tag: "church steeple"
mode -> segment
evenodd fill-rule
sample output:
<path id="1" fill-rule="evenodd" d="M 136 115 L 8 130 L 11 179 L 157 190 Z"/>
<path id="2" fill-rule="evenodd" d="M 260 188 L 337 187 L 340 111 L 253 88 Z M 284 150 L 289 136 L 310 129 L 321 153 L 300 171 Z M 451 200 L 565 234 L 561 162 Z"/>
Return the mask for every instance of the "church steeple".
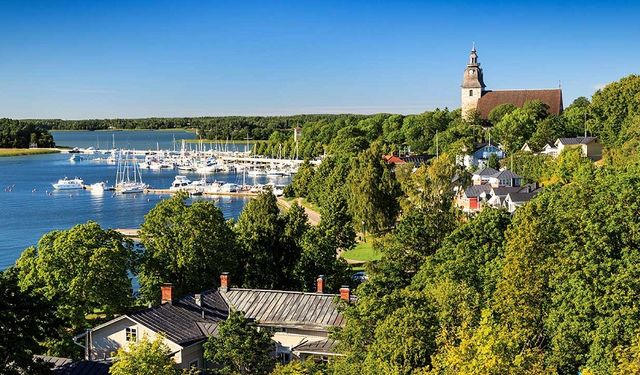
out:
<path id="1" fill-rule="evenodd" d="M 486 87 L 483 80 L 483 73 L 479 63 L 478 62 L 478 55 L 474 44 L 470 53 L 468 63 L 463 75 L 461 103 L 463 117 L 468 117 L 471 111 L 475 110 L 479 99 L 484 93 L 484 88 Z"/>

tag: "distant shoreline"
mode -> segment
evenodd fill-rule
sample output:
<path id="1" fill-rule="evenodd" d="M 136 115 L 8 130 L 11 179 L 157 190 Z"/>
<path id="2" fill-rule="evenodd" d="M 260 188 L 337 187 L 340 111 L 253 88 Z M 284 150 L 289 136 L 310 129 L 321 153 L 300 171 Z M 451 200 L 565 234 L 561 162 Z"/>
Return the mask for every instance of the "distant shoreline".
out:
<path id="1" fill-rule="evenodd" d="M 125 132 L 146 131 L 168 132 L 175 131 L 181 131 L 193 133 L 195 134 L 197 131 L 197 129 L 191 128 L 181 128 L 159 129 L 144 129 L 98 129 L 94 130 L 76 129 L 51 129 L 48 131 L 55 132 L 76 132 L 80 131 L 93 132 Z"/>
<path id="2" fill-rule="evenodd" d="M 0 148 L 0 157 L 24 156 L 33 155 L 47 154 L 58 153 L 62 151 L 60 149 L 52 148 L 33 149 L 17 148 L 15 149 L 9 148 Z"/>

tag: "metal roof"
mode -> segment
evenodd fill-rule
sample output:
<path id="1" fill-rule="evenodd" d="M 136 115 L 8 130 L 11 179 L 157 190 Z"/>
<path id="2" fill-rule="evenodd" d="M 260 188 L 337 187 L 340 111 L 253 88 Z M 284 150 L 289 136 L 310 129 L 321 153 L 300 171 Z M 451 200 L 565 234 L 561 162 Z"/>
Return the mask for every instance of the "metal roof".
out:
<path id="1" fill-rule="evenodd" d="M 312 354 L 325 355 L 330 354 L 336 354 L 337 350 L 336 351 L 337 341 L 329 338 L 322 340 L 302 343 L 296 347 L 292 348 L 292 351 L 297 353 Z"/>
<path id="2" fill-rule="evenodd" d="M 261 325 L 267 326 L 286 327 L 315 330 L 325 330 L 329 327 L 344 325 L 344 317 L 338 312 L 336 300 L 338 295 L 289 291 L 245 289 L 233 288 L 221 293 L 226 300 L 235 310 L 244 312 L 247 318 L 254 319 Z"/>
<path id="3" fill-rule="evenodd" d="M 561 143 L 565 145 L 573 145 L 584 144 L 588 144 L 597 139 L 596 137 L 574 137 L 572 138 L 559 138 L 556 143 L 556 144 Z"/>
<path id="4" fill-rule="evenodd" d="M 196 306 L 194 294 L 188 295 L 172 302 L 135 312 L 127 315 L 131 319 L 157 332 L 163 332 L 168 339 L 180 345 L 185 346 L 197 341 L 206 339 L 209 334 L 217 331 L 217 323 L 222 320 L 226 320 L 228 313 L 228 306 L 215 288 L 201 293 L 202 307 Z M 204 310 L 204 319 L 201 315 Z"/>

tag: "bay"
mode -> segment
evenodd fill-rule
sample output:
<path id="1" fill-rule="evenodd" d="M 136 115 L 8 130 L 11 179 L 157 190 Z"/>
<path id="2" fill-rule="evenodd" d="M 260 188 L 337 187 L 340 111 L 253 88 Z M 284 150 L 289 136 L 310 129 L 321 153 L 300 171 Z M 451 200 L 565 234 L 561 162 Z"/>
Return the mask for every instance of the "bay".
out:
<path id="1" fill-rule="evenodd" d="M 55 229 L 67 229 L 77 224 L 93 220 L 105 228 L 137 228 L 144 220 L 144 215 L 160 201 L 169 196 L 146 194 L 122 195 L 109 192 L 98 194 L 83 190 L 67 191 L 54 191 L 51 184 L 64 177 L 80 177 L 88 184 L 103 181 L 113 184 L 117 166 L 90 160 L 70 163 L 68 154 L 47 154 L 41 155 L 0 158 L 0 270 L 12 265 L 24 249 L 35 244 L 43 234 Z M 158 146 L 162 149 L 173 149 L 173 140 L 192 139 L 196 134 L 183 131 L 136 131 L 92 132 L 88 131 L 68 132 L 52 132 L 57 144 L 74 147 L 96 147 L 96 137 L 106 140 L 116 138 L 116 147 L 129 147 L 141 150 L 154 149 Z M 226 218 L 237 218 L 249 198 L 235 197 L 218 197 L 214 198 L 193 198 L 212 200 L 221 210 Z M 168 188 L 179 171 L 175 170 L 141 170 L 144 182 L 155 188 Z M 208 176 L 209 181 L 215 180 L 236 183 L 242 183 L 242 175 L 234 173 L 217 173 Z M 269 183 L 266 177 L 248 178 L 247 183 Z M 289 183 L 288 177 L 274 181 L 279 184 Z M 193 180 L 201 178 L 196 174 L 188 176 Z M 227 145 L 240 148 L 245 145 Z"/>

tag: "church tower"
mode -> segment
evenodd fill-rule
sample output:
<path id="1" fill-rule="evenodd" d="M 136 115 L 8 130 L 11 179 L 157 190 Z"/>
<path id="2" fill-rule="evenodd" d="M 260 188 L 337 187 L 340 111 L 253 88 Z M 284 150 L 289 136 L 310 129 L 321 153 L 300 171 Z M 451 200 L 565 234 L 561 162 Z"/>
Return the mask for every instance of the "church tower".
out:
<path id="1" fill-rule="evenodd" d="M 483 74 L 478 61 L 478 57 L 474 44 L 469 57 L 469 61 L 465 70 L 461 87 L 461 103 L 462 117 L 466 118 L 477 109 L 479 99 L 484 93 L 484 88 L 486 87 L 483 81 Z"/>

